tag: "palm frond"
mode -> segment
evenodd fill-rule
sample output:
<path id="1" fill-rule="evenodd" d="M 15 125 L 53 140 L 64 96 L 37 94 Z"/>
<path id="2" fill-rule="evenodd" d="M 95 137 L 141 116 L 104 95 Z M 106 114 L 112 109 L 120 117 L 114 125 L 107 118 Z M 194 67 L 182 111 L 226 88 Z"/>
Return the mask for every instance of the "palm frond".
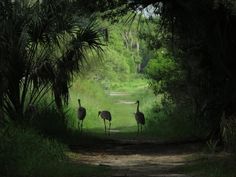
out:
<path id="1" fill-rule="evenodd" d="M 69 96 L 69 86 L 74 74 L 80 71 L 86 58 L 87 51 L 94 51 L 98 53 L 102 51 L 99 31 L 96 27 L 96 24 L 88 18 L 75 16 L 78 10 L 71 6 L 74 4 L 69 0 L 18 0 L 14 1 L 8 0 L 4 0 L 0 2 L 0 76 L 0 81 L 4 81 L 6 84 L 0 86 L 0 97 L 2 101 L 0 104 L 0 109 L 2 108 L 13 120 L 15 115 L 19 115 L 23 118 L 27 105 L 39 101 L 50 89 L 53 93 L 59 109 L 63 103 L 67 103 Z"/>

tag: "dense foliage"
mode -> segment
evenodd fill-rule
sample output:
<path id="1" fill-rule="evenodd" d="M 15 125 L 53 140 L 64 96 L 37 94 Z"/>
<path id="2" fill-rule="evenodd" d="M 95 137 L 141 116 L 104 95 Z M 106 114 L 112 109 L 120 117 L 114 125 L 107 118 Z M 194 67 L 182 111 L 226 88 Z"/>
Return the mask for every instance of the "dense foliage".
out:
<path id="1" fill-rule="evenodd" d="M 67 128 L 76 127 L 76 120 L 65 119 L 63 111 L 63 104 L 68 102 L 70 85 L 76 73 L 84 74 L 82 85 L 77 86 L 90 93 L 92 99 L 91 108 L 96 107 L 103 100 L 108 106 L 111 102 L 106 99 L 106 95 L 97 88 L 90 89 L 86 86 L 94 87 L 89 81 L 101 82 L 105 89 L 113 88 L 122 81 L 132 81 L 138 72 L 145 72 L 151 80 L 150 85 L 159 100 L 149 115 L 148 125 L 161 135 L 161 130 L 172 131 L 170 134 L 184 138 L 202 137 L 209 139 L 208 146 L 214 149 L 219 142 L 224 144 L 226 148 L 236 147 L 235 143 L 236 107 L 236 72 L 234 66 L 236 39 L 236 3 L 232 0 L 184 0 L 141 0 L 137 1 L 115 0 L 86 0 L 26 0 L 20 1 L 14 0 L 1 0 L 0 6 L 0 122 L 12 120 L 27 120 L 25 126 L 30 126 L 44 135 L 54 138 L 65 139 L 73 135 Z M 44 166 L 47 163 L 59 165 L 64 158 L 64 147 L 59 143 L 45 139 L 33 131 L 21 127 L 5 128 L 1 126 L 0 137 L 0 153 L 1 173 L 7 176 L 15 175 L 28 176 L 36 175 L 44 169 L 55 166 Z M 57 106 L 35 108 L 35 103 L 39 103 L 42 98 L 49 97 L 50 93 Z M 121 16 L 126 17 L 126 23 L 119 23 L 115 25 L 103 19 L 108 19 L 117 22 L 121 21 Z M 94 16 L 88 17 L 95 12 L 100 22 L 99 26 L 95 21 Z M 104 50 L 103 60 L 98 60 L 97 54 Z M 93 109 L 90 116 L 94 118 L 97 112 Z M 137 26 L 141 26 L 139 33 L 135 32 Z M 141 93 L 138 98 L 147 96 L 147 94 Z M 85 60 L 87 61 L 86 70 L 83 70 Z M 101 36 L 105 38 L 101 44 Z M 156 129 L 158 124 L 162 129 Z M 85 98 L 85 103 L 90 103 Z M 137 98 L 132 95 L 131 99 Z M 98 100 L 94 101 L 95 95 Z M 100 47 L 105 44 L 104 48 Z M 78 96 L 76 92 L 76 100 Z"/>
<path id="2" fill-rule="evenodd" d="M 161 16 L 165 30 L 169 31 L 171 34 L 170 38 L 167 37 L 167 44 L 170 48 L 176 61 L 180 64 L 182 69 L 185 73 L 183 88 L 175 89 L 175 92 L 182 91 L 186 91 L 175 99 L 175 93 L 171 93 L 172 97 L 176 101 L 182 98 L 189 101 L 193 108 L 193 113 L 201 124 L 206 126 L 210 130 L 209 135 L 212 138 L 222 138 L 221 127 L 222 119 L 234 119 L 235 110 L 235 71 L 232 66 L 233 61 L 235 57 L 234 47 L 236 38 L 235 33 L 236 21 L 235 10 L 232 1 L 207 1 L 190 1 L 186 2 L 178 1 L 164 1 L 160 10 Z M 180 79 L 179 84 L 183 81 Z"/>
<path id="3" fill-rule="evenodd" d="M 172 89 L 166 88 L 166 82 L 162 87 L 168 94 L 170 99 L 172 99 L 175 103 L 192 106 L 192 113 L 200 124 L 208 128 L 209 132 L 208 137 L 222 139 L 222 119 L 235 119 L 235 82 L 235 71 L 233 65 L 235 54 L 234 48 L 235 44 L 235 30 L 236 24 L 235 5 L 234 1 L 229 0 L 225 1 L 204 0 L 200 1 L 174 1 L 170 0 L 166 1 L 160 1 L 156 0 L 150 1 L 142 0 L 144 1 L 133 1 L 128 3 L 129 9 L 140 9 L 145 11 L 145 7 L 151 6 L 152 11 L 160 20 L 160 24 L 157 23 L 157 29 L 159 26 L 162 35 L 162 39 L 156 37 L 156 42 L 153 44 L 160 44 L 167 48 L 169 52 L 173 57 L 173 61 L 177 63 L 185 76 L 173 81 L 172 76 L 164 75 L 169 77 L 167 82 L 172 83 Z M 163 75 L 157 67 L 156 73 Z M 159 45 L 154 45 L 154 48 L 159 48 Z M 170 72 L 174 68 L 167 68 Z M 153 78 L 159 82 L 160 78 Z M 155 67 L 153 63 L 149 67 Z M 154 73 L 150 73 L 152 77 Z M 158 65 L 162 65 L 160 62 Z"/>
<path id="4" fill-rule="evenodd" d="M 1 83 L 0 90 L 1 102 L 0 106 L 1 118 L 3 117 L 3 113 L 12 120 L 22 119 L 27 111 L 30 111 L 29 107 L 37 102 L 51 89 L 58 109 L 62 109 L 63 99 L 66 104 L 68 97 L 68 88 L 75 73 L 81 70 L 81 66 L 83 61 L 86 57 L 87 50 L 101 50 L 100 34 L 94 21 L 88 19 L 82 16 L 80 10 L 74 8 L 70 1 L 26 1 L 15 1 L 5 0 L 0 2 L 0 7 L 1 11 L 0 16 L 0 36 L 1 40 L 0 45 L 0 66 L 1 70 L 0 77 Z"/>
<path id="5" fill-rule="evenodd" d="M 156 85 L 155 91 L 164 91 L 172 101 L 178 105 L 188 106 L 191 113 L 199 124 L 210 130 L 206 134 L 208 138 L 218 139 L 222 140 L 223 136 L 223 128 L 225 124 L 221 122 L 235 120 L 235 112 L 236 108 L 235 99 L 236 95 L 235 88 L 236 84 L 235 77 L 236 73 L 233 65 L 235 56 L 234 46 L 235 46 L 236 11 L 235 2 L 231 0 L 207 0 L 195 1 L 169 0 L 165 1 L 157 0 L 143 0 L 139 1 L 130 1 L 126 2 L 118 1 L 113 1 L 118 10 L 109 10 L 104 16 L 109 17 L 113 17 L 118 14 L 124 15 L 128 11 L 142 11 L 147 14 L 147 9 L 149 9 L 151 14 L 146 18 L 159 18 L 161 21 L 156 23 L 156 28 L 159 28 L 159 35 L 153 36 L 154 38 L 149 38 L 152 44 L 152 48 L 159 49 L 161 46 L 168 49 L 168 53 L 173 57 L 172 61 L 177 64 L 179 69 L 174 70 L 174 73 L 179 72 L 177 73 L 183 76 L 173 79 L 173 76 L 167 74 L 172 72 L 174 68 L 168 66 L 165 71 L 162 67 L 161 71 L 158 67 L 165 64 L 158 63 L 155 67 L 154 61 L 151 61 L 149 67 L 149 73 L 151 77 L 158 77 L 154 78 L 157 82 L 161 81 L 161 85 Z M 164 75 L 167 78 L 159 78 Z"/>
<path id="6" fill-rule="evenodd" d="M 52 141 L 36 134 L 33 130 L 27 130 L 23 129 L 23 130 L 19 128 L 14 126 L 15 127 L 8 127 L 1 130 L 0 135 L 0 176 L 33 176 L 38 174 L 41 169 L 45 167 L 45 164 L 48 164 L 50 166 L 53 164 L 57 164 L 66 157 L 64 153 L 65 147 L 55 141 Z"/>
<path id="7" fill-rule="evenodd" d="M 106 89 L 111 88 L 114 84 L 119 83 L 126 82 L 132 80 L 138 73 L 142 72 L 143 68 L 142 61 L 145 56 L 142 49 L 146 49 L 145 42 L 139 39 L 139 34 L 137 30 L 138 22 L 137 18 L 134 20 L 133 25 L 128 24 L 124 25 L 126 17 L 123 18 L 124 21 L 114 24 L 107 20 L 99 19 L 99 24 L 103 30 L 106 30 L 107 34 L 106 44 L 103 48 L 103 52 L 102 59 L 97 59 L 97 56 L 90 55 L 91 59 L 87 61 L 86 69 L 81 71 L 81 79 L 85 79 L 92 80 L 96 81 L 102 84 Z"/>

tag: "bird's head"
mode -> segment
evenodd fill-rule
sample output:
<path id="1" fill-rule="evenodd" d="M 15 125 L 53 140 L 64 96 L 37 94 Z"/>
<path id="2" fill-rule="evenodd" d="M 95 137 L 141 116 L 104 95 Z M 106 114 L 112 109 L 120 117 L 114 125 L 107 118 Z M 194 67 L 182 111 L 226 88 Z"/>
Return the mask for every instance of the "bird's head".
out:
<path id="1" fill-rule="evenodd" d="M 79 104 L 80 103 L 80 99 L 78 99 Z"/>
<path id="2" fill-rule="evenodd" d="M 98 118 L 101 113 L 101 111 L 98 111 Z"/>
<path id="3" fill-rule="evenodd" d="M 138 99 L 135 103 L 135 104 L 139 104 L 139 100 Z"/>

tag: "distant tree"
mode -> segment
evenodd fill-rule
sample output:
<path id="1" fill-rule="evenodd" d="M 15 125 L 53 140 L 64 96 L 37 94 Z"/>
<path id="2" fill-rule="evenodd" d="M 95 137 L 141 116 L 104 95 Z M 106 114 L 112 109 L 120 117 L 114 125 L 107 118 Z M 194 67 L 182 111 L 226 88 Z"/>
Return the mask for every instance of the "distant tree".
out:
<path id="1" fill-rule="evenodd" d="M 146 6 L 152 7 L 152 13 L 159 16 L 161 22 L 160 30 L 164 35 L 164 44 L 178 61 L 185 74 L 184 88 L 186 88 L 186 94 L 191 97 L 196 116 L 201 124 L 207 126 L 209 131 L 209 138 L 221 138 L 220 125 L 223 114 L 228 119 L 232 119 L 236 113 L 236 71 L 233 63 L 236 57 L 235 47 L 236 35 L 236 5 L 234 0 L 199 0 L 201 1 L 191 0 L 186 1 L 180 0 L 140 0 L 138 1 L 129 1 L 118 4 L 117 11 L 112 14 L 123 12 L 119 14 L 124 15 L 126 11 L 145 11 Z M 157 44 L 159 40 L 157 37 Z"/>

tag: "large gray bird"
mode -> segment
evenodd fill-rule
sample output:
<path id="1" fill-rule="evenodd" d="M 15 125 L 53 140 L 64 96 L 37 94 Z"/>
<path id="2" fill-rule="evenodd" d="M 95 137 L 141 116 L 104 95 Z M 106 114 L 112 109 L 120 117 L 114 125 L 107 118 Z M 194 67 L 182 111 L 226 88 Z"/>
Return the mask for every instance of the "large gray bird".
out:
<path id="1" fill-rule="evenodd" d="M 98 118 L 99 116 L 104 120 L 105 134 L 107 133 L 106 126 L 106 120 L 110 122 L 109 123 L 108 135 L 110 135 L 110 130 L 112 117 L 110 112 L 105 110 L 103 111 L 99 111 L 98 114 Z"/>
<path id="2" fill-rule="evenodd" d="M 77 112 L 78 122 L 78 126 L 81 132 L 82 132 L 83 125 L 83 121 L 86 116 L 86 109 L 85 108 L 81 106 L 80 99 L 78 99 L 78 102 L 79 106 Z"/>
<path id="3" fill-rule="evenodd" d="M 137 135 L 139 134 L 140 128 L 142 133 L 142 126 L 145 125 L 145 117 L 143 113 L 139 111 L 139 103 L 140 105 L 139 100 L 136 100 L 138 101 L 134 104 L 137 104 L 137 109 L 135 114 L 135 118 L 137 122 L 138 129 L 137 131 Z"/>

